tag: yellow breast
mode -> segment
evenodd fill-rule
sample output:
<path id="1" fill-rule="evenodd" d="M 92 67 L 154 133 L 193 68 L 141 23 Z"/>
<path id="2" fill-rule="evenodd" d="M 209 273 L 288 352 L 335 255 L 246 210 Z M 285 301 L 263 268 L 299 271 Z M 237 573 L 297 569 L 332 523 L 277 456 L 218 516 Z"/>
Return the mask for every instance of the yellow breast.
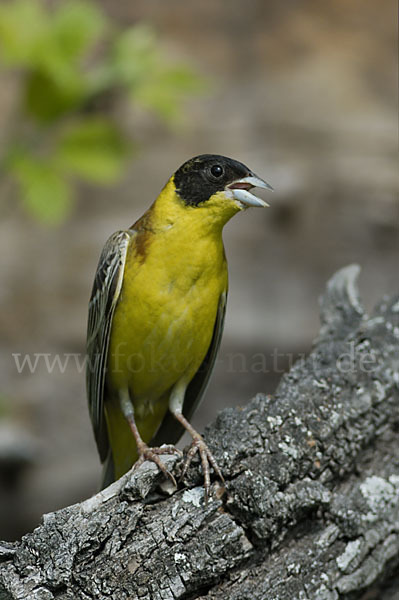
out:
<path id="1" fill-rule="evenodd" d="M 109 349 L 108 376 L 114 388 L 129 388 L 138 417 L 147 411 L 170 390 L 175 383 L 183 378 L 188 383 L 197 371 L 210 345 L 220 296 L 227 288 L 227 273 L 220 226 L 210 226 L 199 218 L 198 209 L 184 209 L 177 219 L 168 209 L 167 216 L 162 214 L 162 206 L 157 211 L 153 209 L 151 229 L 140 232 L 132 238 L 127 257 L 121 294 L 114 315 Z"/>

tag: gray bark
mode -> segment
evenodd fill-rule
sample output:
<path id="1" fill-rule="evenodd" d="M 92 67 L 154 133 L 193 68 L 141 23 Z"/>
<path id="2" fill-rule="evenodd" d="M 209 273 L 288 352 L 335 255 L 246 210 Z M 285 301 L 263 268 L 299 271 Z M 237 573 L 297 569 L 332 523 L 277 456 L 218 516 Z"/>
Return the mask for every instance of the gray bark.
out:
<path id="1" fill-rule="evenodd" d="M 44 516 L 42 524 L 16 544 L 0 543 L 0 599 L 39 600 L 93 599 L 142 600 L 175 599 L 287 600 L 300 599 L 330 600 L 359 598 L 392 600 L 399 596 L 399 463 L 398 440 L 399 418 L 399 299 L 384 299 L 370 316 L 366 315 L 357 295 L 356 279 L 359 269 L 353 266 L 341 270 L 330 281 L 321 303 L 322 328 L 309 357 L 296 363 L 288 374 L 284 375 L 273 398 L 258 394 L 245 408 L 224 410 L 206 430 L 205 437 L 225 475 L 226 485 L 214 481 L 212 499 L 205 506 L 198 464 L 189 469 L 188 487 L 173 491 L 153 465 L 146 463 L 89 500 Z M 180 458 L 166 457 L 168 466 L 178 471 Z"/>

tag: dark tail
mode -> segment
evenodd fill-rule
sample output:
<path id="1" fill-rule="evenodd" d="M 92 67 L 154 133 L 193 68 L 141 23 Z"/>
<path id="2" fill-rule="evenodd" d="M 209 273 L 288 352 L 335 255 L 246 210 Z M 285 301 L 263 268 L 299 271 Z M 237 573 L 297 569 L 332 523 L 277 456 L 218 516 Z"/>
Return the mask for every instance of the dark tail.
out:
<path id="1" fill-rule="evenodd" d="M 112 455 L 111 449 L 109 449 L 107 457 L 103 464 L 103 468 L 102 479 L 101 489 L 103 489 L 115 481 L 115 472 L 114 463 Z"/>

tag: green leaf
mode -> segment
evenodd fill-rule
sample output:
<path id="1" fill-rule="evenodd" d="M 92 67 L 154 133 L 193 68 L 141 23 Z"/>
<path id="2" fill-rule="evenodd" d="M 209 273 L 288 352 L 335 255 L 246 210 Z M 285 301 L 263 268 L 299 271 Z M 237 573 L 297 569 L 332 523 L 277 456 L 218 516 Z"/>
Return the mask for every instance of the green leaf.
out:
<path id="1" fill-rule="evenodd" d="M 111 57 L 111 63 L 117 79 L 127 87 L 131 101 L 155 112 L 167 121 L 180 117 L 180 105 L 182 100 L 187 94 L 201 90 L 203 86 L 202 80 L 184 65 L 170 66 L 160 52 L 153 30 L 149 27 L 144 25 L 136 25 L 118 36 L 114 45 Z"/>
<path id="2" fill-rule="evenodd" d="M 16 1 L 0 4 L 0 55 L 2 62 L 8 65 L 21 66 L 30 66 L 32 63 L 32 52 L 37 42 L 46 32 L 48 28 L 48 18 L 43 5 L 35 0 L 14 0 Z"/>
<path id="3" fill-rule="evenodd" d="M 203 89 L 203 83 L 200 78 L 187 68 L 182 66 L 173 68 L 161 67 L 156 75 L 149 77 L 131 90 L 131 99 L 145 107 L 153 110 L 166 120 L 175 120 L 180 118 L 181 114 L 181 102 L 187 94 Z"/>
<path id="4" fill-rule="evenodd" d="M 88 52 L 100 38 L 105 29 L 105 22 L 101 12 L 94 6 L 76 1 L 70 1 L 60 5 L 51 17 L 47 33 L 38 40 L 33 53 L 34 62 L 38 70 L 47 74 L 48 78 L 53 80 L 60 89 L 65 89 L 66 93 L 81 91 L 87 88 L 87 76 L 85 72 L 83 59 L 87 58 Z"/>
<path id="5" fill-rule="evenodd" d="M 61 136 L 55 159 L 61 168 L 72 174 L 93 182 L 104 183 L 111 183 L 117 180 L 124 168 L 130 151 L 127 143 L 121 134 L 111 122 L 105 119 L 93 118 L 94 119 L 77 122 L 70 126 Z"/>
<path id="6" fill-rule="evenodd" d="M 147 77 L 154 69 L 157 63 L 156 38 L 153 30 L 148 25 L 137 25 L 127 29 L 119 34 L 115 39 L 111 54 L 111 65 L 119 81 L 124 84 L 129 86 L 137 84 L 140 80 Z"/>
<path id="7" fill-rule="evenodd" d="M 91 4 L 87 2 L 73 1 L 69 1 L 59 5 L 52 21 L 52 33 L 54 38 L 58 40 L 58 45 L 64 56 L 72 60 L 82 57 L 100 38 L 104 33 L 106 26 L 105 19 L 101 11 L 95 4 Z"/>
<path id="8" fill-rule="evenodd" d="M 48 66 L 58 62 L 62 59 L 72 61 L 81 58 L 100 38 L 105 30 L 106 22 L 102 12 L 95 4 L 74 0 L 59 4 L 54 10 L 49 11 L 42 0 L 15 0 L 11 2 L 0 4 L 0 55 L 5 64 L 27 66 Z"/>
<path id="9" fill-rule="evenodd" d="M 78 81 L 68 87 L 60 87 L 60 85 L 45 73 L 38 71 L 34 71 L 27 77 L 24 101 L 24 107 L 27 113 L 30 114 L 40 121 L 47 122 L 54 121 L 66 113 L 74 109 L 78 108 L 84 96 L 84 89 L 80 89 Z"/>
<path id="10" fill-rule="evenodd" d="M 28 212 L 38 220 L 45 224 L 53 225 L 61 223 L 68 215 L 72 206 L 72 191 L 69 183 L 54 167 L 51 163 L 31 157 L 27 155 L 14 156 L 11 166 L 11 172 L 19 185 L 23 203 Z"/>
<path id="11" fill-rule="evenodd" d="M 83 60 L 89 58 L 88 52 L 100 39 L 105 30 L 105 20 L 101 11 L 94 5 L 76 0 L 62 3 L 52 11 L 45 11 L 43 2 L 39 0 L 17 0 L 0 7 L 0 52 L 4 63 L 13 66 L 22 66 L 28 68 L 24 104 L 30 114 L 41 120 L 51 120 L 61 115 L 72 107 L 76 107 L 91 91 L 90 77 L 85 71 L 89 70 Z"/>

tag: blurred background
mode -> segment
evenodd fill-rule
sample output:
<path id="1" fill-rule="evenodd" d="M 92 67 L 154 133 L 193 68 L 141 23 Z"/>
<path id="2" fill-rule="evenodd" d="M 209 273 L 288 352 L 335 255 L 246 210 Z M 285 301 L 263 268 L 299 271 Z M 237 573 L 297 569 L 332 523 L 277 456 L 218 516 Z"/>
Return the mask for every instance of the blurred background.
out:
<path id="1" fill-rule="evenodd" d="M 0 3 L 0 261 L 1 275 L 0 298 L 0 539 L 14 539 L 35 526 L 42 514 L 90 496 L 99 485 L 100 467 L 86 405 L 83 365 L 88 300 L 101 247 L 112 232 L 131 225 L 154 199 L 172 172 L 189 157 L 202 153 L 221 153 L 242 161 L 274 186 L 275 193 L 266 197 L 272 208 L 238 215 L 224 230 L 230 270 L 230 291 L 224 338 L 213 379 L 194 423 L 201 431 L 222 407 L 245 404 L 256 392 L 272 392 L 282 373 L 299 355 L 308 352 L 318 329 L 318 297 L 332 272 L 354 261 L 362 266 L 360 285 L 367 311 L 384 295 L 398 289 L 398 224 L 396 2 L 365 0 L 252 0 L 152 1 L 47 2 L 20 0 Z"/>

